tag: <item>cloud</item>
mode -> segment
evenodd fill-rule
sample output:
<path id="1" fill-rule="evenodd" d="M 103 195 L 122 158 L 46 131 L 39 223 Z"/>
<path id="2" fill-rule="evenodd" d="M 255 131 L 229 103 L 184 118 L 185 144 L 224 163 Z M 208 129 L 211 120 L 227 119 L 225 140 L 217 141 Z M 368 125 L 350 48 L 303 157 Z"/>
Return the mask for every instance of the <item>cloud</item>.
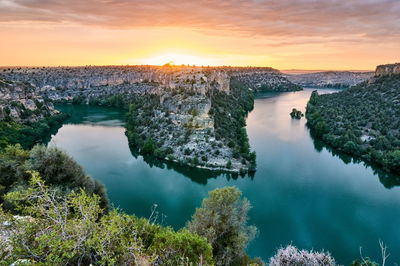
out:
<path id="1" fill-rule="evenodd" d="M 248 37 L 261 35 L 272 39 L 291 36 L 296 37 L 305 37 L 325 39 L 330 40 L 334 35 L 338 39 L 355 41 L 360 40 L 376 40 L 388 38 L 400 39 L 400 0 L 295 0 L 228 0 L 224 1 L 206 0 L 101 0 L 0 0 L 0 21 L 5 22 L 33 21 L 58 23 L 63 22 L 97 26 L 110 28 L 127 29 L 142 27 L 180 27 L 199 30 L 214 31 L 228 31 L 247 35 Z"/>

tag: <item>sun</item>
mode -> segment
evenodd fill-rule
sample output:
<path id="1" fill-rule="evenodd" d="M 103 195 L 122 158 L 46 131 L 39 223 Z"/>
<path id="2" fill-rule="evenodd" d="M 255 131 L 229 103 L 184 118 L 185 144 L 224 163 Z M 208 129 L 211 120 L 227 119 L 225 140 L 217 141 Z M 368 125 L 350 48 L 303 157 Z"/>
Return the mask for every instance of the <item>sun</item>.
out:
<path id="1" fill-rule="evenodd" d="M 164 53 L 166 54 L 162 54 L 147 58 L 142 60 L 142 64 L 149 65 L 163 65 L 167 63 L 168 63 L 176 65 L 187 65 L 206 66 L 213 65 L 211 60 L 204 57 L 203 57 L 192 55 L 177 53 Z"/>

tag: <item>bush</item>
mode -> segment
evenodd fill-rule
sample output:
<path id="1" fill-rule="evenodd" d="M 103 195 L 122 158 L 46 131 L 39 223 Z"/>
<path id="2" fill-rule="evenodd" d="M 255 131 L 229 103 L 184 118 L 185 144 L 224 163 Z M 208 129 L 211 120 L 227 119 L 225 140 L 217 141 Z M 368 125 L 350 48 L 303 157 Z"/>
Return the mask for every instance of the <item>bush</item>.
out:
<path id="1" fill-rule="evenodd" d="M 303 250 L 299 250 L 295 247 L 290 245 L 285 248 L 280 248 L 274 256 L 270 260 L 269 266 L 284 266 L 282 265 L 289 266 L 306 265 L 321 266 L 325 266 L 336 265 L 334 258 L 332 258 L 330 254 L 326 252 L 311 252 Z"/>
<path id="2" fill-rule="evenodd" d="M 82 190 L 65 195 L 60 195 L 57 191 L 47 187 L 37 172 L 31 172 L 32 176 L 27 189 L 8 193 L 6 197 L 25 217 L 16 217 L 4 212 L 0 209 L 0 230 L 8 233 L 10 241 L 5 243 L 0 237 L 0 245 L 9 247 L 0 251 L 0 259 L 7 265 L 24 258 L 29 264 L 52 265 L 149 265 L 151 264 L 176 265 L 184 263 L 190 265 L 202 263 L 209 265 L 213 265 L 211 247 L 206 240 L 185 230 L 176 233 L 171 229 L 152 224 L 147 220 L 124 214 L 114 210 L 104 215 L 100 203 L 100 198 L 96 195 L 90 196 Z"/>
<path id="3" fill-rule="evenodd" d="M 68 192 L 82 188 L 90 195 L 95 194 L 99 195 L 101 199 L 101 204 L 103 208 L 108 208 L 108 199 L 104 185 L 85 174 L 81 166 L 73 159 L 64 152 L 54 147 L 48 148 L 42 145 L 37 145 L 30 151 L 23 150 L 19 144 L 14 146 L 8 146 L 0 155 L 0 185 L 4 186 L 4 193 L 17 189 L 21 186 L 25 186 L 28 182 L 29 176 L 25 173 L 28 171 L 38 171 L 46 183 L 46 185 L 58 187 L 61 191 Z"/>

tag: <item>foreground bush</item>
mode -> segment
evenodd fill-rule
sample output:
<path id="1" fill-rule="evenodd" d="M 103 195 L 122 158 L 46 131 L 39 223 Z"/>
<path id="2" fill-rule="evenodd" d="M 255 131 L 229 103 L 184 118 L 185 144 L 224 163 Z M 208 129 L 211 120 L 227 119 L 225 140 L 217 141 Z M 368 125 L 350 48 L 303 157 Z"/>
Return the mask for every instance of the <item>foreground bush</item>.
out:
<path id="1" fill-rule="evenodd" d="M 7 265 L 16 261 L 24 260 L 30 264 L 53 265 L 147 265 L 152 264 L 161 265 L 209 265 L 213 264 L 211 247 L 204 238 L 192 234 L 186 230 L 176 232 L 171 229 L 152 224 L 147 220 L 138 218 L 113 210 L 105 214 L 100 205 L 100 198 L 96 195 L 90 196 L 82 190 L 78 192 L 72 192 L 66 198 L 55 190 L 47 187 L 39 176 L 37 172 L 33 172 L 28 189 L 8 193 L 5 197 L 24 216 L 12 216 L 4 211 L 0 211 L 0 247 L 4 247 L 0 252 L 0 260 Z"/>
<path id="2" fill-rule="evenodd" d="M 241 193 L 236 187 L 226 187 L 209 192 L 209 197 L 203 200 L 201 208 L 197 209 L 188 225 L 189 230 L 206 238 L 212 246 L 215 263 L 218 265 L 247 265 L 240 262 L 246 261 L 246 255 L 245 250 L 248 244 L 254 237 L 257 231 L 256 227 L 247 225 L 248 217 L 248 212 L 251 206 L 248 200 L 241 198 Z"/>
<path id="3" fill-rule="evenodd" d="M 293 246 L 290 245 L 285 248 L 280 248 L 274 256 L 270 260 L 270 266 L 295 266 L 299 265 L 310 266 L 325 266 L 336 265 L 334 258 L 332 258 L 330 254 L 325 252 L 315 252 L 311 251 L 300 250 Z"/>
<path id="4" fill-rule="evenodd" d="M 47 185 L 50 185 L 67 194 L 72 191 L 82 188 L 89 194 L 96 194 L 100 196 L 102 208 L 108 209 L 108 200 L 104 185 L 98 181 L 85 174 L 83 168 L 71 157 L 64 152 L 55 147 L 46 147 L 42 145 L 38 145 L 29 151 L 25 150 L 19 145 L 8 146 L 0 154 L 0 203 L 2 200 L 2 195 L 10 191 L 18 190 L 25 187 L 28 183 L 30 176 L 26 171 L 37 171 L 44 180 Z"/>

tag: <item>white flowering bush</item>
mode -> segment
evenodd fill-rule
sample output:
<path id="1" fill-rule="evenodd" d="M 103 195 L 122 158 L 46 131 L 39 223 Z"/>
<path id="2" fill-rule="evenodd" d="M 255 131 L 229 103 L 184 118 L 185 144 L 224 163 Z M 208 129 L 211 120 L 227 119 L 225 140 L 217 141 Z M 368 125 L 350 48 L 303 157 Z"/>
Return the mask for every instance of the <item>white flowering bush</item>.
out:
<path id="1" fill-rule="evenodd" d="M 330 254 L 326 252 L 317 252 L 311 251 L 301 250 L 291 245 L 284 248 L 280 248 L 274 256 L 270 260 L 270 266 L 295 266 L 299 265 L 306 266 L 327 266 L 336 265 L 334 258 Z"/>

